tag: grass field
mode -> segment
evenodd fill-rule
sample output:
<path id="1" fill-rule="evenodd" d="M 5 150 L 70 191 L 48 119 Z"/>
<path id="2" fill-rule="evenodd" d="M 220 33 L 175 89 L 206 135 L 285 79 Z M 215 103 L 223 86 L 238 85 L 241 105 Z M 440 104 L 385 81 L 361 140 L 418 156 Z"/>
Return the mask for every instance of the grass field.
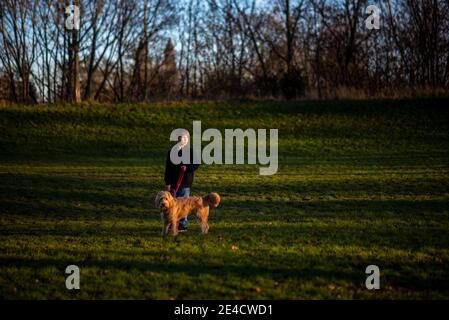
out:
<path id="1" fill-rule="evenodd" d="M 184 103 L 143 105 L 7 106 L 0 109 L 0 299 L 352 299 L 449 299 L 449 99 L 424 99 L 412 100 L 386 100 L 319 102 L 260 102 Z M 163 188 L 164 157 L 171 144 L 169 134 L 176 126 L 191 129 L 193 120 L 201 120 L 203 128 L 279 128 L 279 172 L 273 176 L 259 176 L 259 165 L 202 165 L 196 173 L 193 195 L 216 191 L 222 196 L 222 205 L 212 212 L 209 235 L 201 237 L 199 225 L 191 218 L 188 232 L 175 239 L 162 239 L 159 213 L 153 206 L 155 194 Z M 65 266 L 76 264 L 81 269 L 81 290 L 65 289 Z M 365 288 L 365 268 L 371 264 L 379 265 L 382 289 L 370 291 Z"/>

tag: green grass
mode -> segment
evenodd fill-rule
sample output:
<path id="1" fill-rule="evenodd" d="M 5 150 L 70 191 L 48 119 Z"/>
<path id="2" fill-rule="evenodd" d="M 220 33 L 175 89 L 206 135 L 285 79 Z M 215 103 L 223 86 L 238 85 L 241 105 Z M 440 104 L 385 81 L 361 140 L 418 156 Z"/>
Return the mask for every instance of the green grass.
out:
<path id="1" fill-rule="evenodd" d="M 0 299 L 335 299 L 449 299 L 449 121 L 448 99 L 417 99 L 322 102 L 274 102 L 184 103 L 145 105 L 7 106 L 0 109 Z M 191 129 L 193 120 L 202 120 L 202 128 L 279 128 L 279 172 L 273 176 L 259 176 L 259 166 L 203 165 L 196 173 L 193 195 L 214 191 L 221 194 L 223 202 L 211 215 L 209 236 L 201 236 L 199 226 L 191 218 L 189 231 L 175 239 L 162 239 L 159 213 L 153 206 L 155 194 L 163 188 L 164 155 L 171 145 L 169 134 L 176 126 Z M 65 289 L 65 267 L 70 264 L 79 265 L 81 272 L 81 289 L 75 292 Z M 379 265 L 381 275 L 381 290 L 370 291 L 365 288 L 365 268 L 371 264 Z"/>

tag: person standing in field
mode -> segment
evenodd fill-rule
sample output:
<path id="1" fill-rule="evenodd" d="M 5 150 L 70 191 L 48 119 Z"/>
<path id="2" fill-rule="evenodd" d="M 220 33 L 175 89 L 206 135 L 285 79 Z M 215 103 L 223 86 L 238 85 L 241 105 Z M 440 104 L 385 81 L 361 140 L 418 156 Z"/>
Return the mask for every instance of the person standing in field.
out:
<path id="1" fill-rule="evenodd" d="M 166 160 L 165 171 L 165 190 L 171 193 L 175 197 L 189 197 L 190 195 L 194 177 L 195 170 L 197 170 L 200 164 L 193 164 L 193 149 L 190 148 L 190 164 L 184 164 L 181 160 L 181 163 L 176 165 L 171 161 L 170 154 L 171 149 L 168 151 Z M 188 131 L 183 129 L 181 134 L 178 138 L 178 143 L 176 147 L 178 150 L 178 156 L 181 156 L 183 151 L 185 151 L 188 146 L 190 136 Z M 178 230 L 179 232 L 183 232 L 187 231 L 187 216 L 179 221 Z M 180 182 L 178 190 L 176 190 L 179 182 Z"/>

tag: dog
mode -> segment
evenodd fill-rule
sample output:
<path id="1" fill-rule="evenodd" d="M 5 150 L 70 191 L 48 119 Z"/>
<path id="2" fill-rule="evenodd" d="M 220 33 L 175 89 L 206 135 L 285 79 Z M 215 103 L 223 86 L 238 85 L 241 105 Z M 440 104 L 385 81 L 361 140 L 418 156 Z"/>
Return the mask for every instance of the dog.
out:
<path id="1" fill-rule="evenodd" d="M 216 208 L 220 203 L 221 199 L 219 195 L 213 192 L 201 197 L 187 197 L 175 198 L 167 191 L 160 191 L 155 198 L 155 207 L 161 210 L 161 219 L 163 223 L 162 236 L 166 236 L 166 235 L 171 224 L 171 232 L 174 237 L 178 234 L 178 223 L 180 219 L 194 213 L 197 219 L 197 220 L 200 225 L 202 234 L 204 235 L 208 233 L 209 227 L 208 220 L 210 208 Z"/>

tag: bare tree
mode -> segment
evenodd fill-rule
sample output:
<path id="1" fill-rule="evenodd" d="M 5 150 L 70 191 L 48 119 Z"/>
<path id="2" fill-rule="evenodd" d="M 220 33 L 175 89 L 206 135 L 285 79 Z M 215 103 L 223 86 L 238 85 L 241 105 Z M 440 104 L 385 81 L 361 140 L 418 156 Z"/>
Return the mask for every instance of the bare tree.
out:
<path id="1" fill-rule="evenodd" d="M 75 103 L 90 99 L 102 101 L 148 101 L 154 99 L 171 99 L 180 97 L 209 99 L 250 97 L 295 99 L 304 95 L 321 98 L 336 97 L 345 92 L 360 92 L 365 95 L 391 95 L 398 91 L 415 93 L 419 91 L 436 92 L 449 89 L 449 4 L 447 0 L 382 0 L 377 4 L 382 12 L 381 30 L 368 30 L 364 23 L 368 2 L 364 0 L 206 0 L 135 0 L 123 1 L 101 0 L 1 0 L 0 6 L 0 85 L 8 101 L 23 103 L 71 101 Z M 81 15 L 80 30 L 66 28 L 66 8 L 70 5 L 78 5 Z"/>
<path id="2" fill-rule="evenodd" d="M 32 67 L 37 57 L 36 45 L 37 39 L 37 28 L 36 24 L 37 8 L 38 0 L 31 2 L 23 0 L 17 1 L 5 0 L 0 3 L 0 42 L 3 49 L 0 52 L 0 58 L 3 67 L 8 75 L 13 98 L 17 102 L 23 102 L 28 103 L 37 101 L 36 93 L 31 79 L 33 75 Z"/>

